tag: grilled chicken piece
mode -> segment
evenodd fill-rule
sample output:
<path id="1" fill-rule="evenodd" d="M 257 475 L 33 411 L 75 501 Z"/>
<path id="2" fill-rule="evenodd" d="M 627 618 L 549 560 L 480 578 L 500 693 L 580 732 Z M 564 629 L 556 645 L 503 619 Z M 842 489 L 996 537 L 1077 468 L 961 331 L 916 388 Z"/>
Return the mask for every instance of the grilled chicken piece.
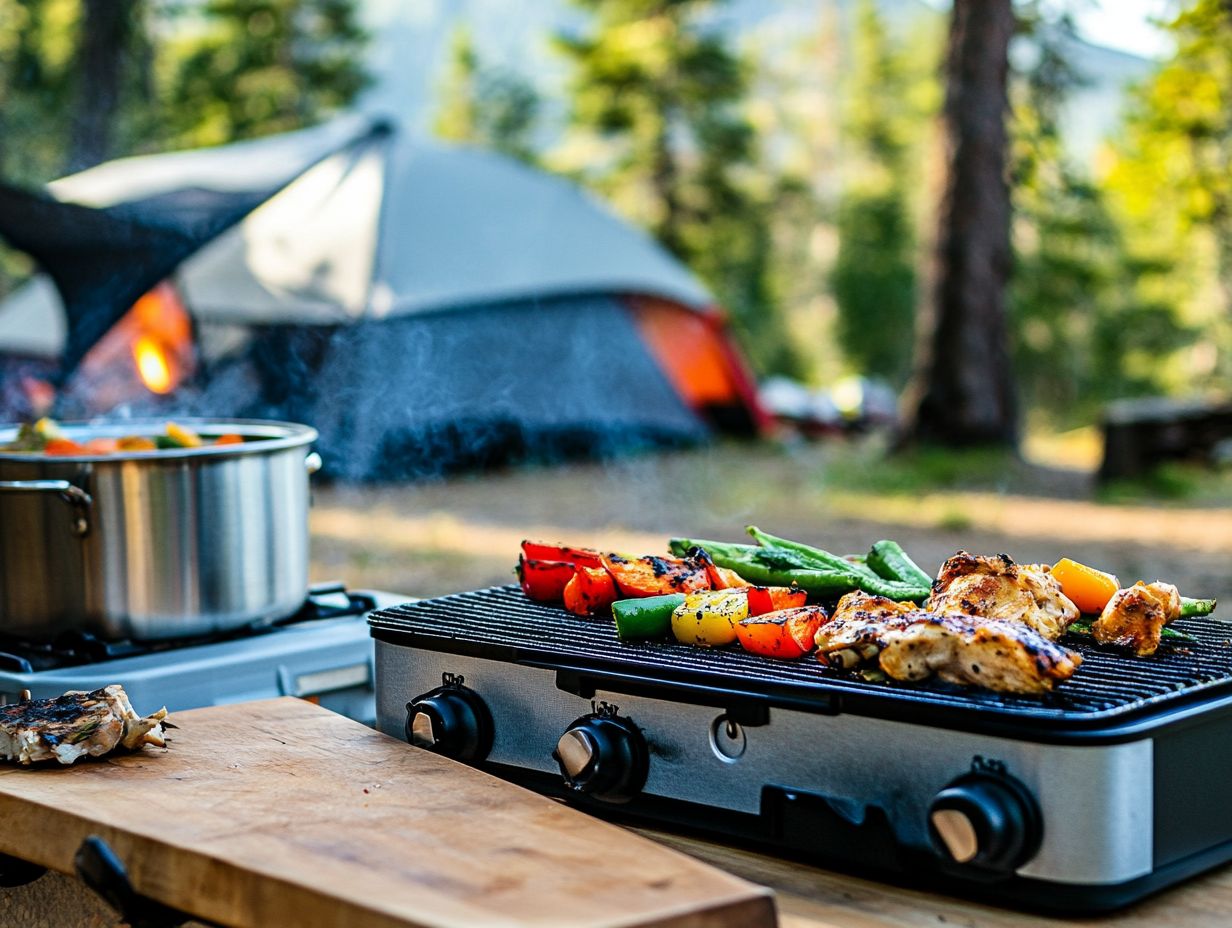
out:
<path id="1" fill-rule="evenodd" d="M 1049 691 L 1056 682 L 1070 678 L 1081 661 L 1081 656 L 1052 642 L 1020 622 L 965 615 L 939 615 L 864 594 L 848 594 L 864 598 L 850 602 L 845 610 L 841 600 L 833 619 L 822 626 L 815 637 L 821 659 L 828 664 L 847 667 L 876 656 L 884 673 L 897 680 L 917 681 L 936 675 L 949 682 L 977 686 L 1001 692 L 1040 693 Z"/>
<path id="2" fill-rule="evenodd" d="M 1080 617 L 1079 609 L 1062 593 L 1060 584 L 1051 574 L 1047 565 L 1018 565 L 1008 555 L 980 556 L 960 551 L 943 564 L 924 609 L 939 614 L 961 614 L 1024 623 L 1045 638 L 1055 641 Z"/>
<path id="3" fill-rule="evenodd" d="M 1101 643 L 1131 647 L 1138 656 L 1148 656 L 1155 653 L 1160 643 L 1163 628 L 1180 616 L 1181 600 L 1178 588 L 1161 580 L 1149 584 L 1139 581 L 1133 587 L 1117 590 L 1092 626 L 1094 637 Z"/>
<path id="4" fill-rule="evenodd" d="M 50 759 L 68 765 L 85 755 L 96 757 L 118 750 L 136 750 L 147 744 L 165 746 L 162 724 L 168 713 L 164 707 L 149 717 L 140 717 L 134 710 L 121 685 L 112 685 L 92 692 L 70 692 L 58 698 L 29 701 L 0 707 L 0 754 L 4 759 L 25 765 Z"/>

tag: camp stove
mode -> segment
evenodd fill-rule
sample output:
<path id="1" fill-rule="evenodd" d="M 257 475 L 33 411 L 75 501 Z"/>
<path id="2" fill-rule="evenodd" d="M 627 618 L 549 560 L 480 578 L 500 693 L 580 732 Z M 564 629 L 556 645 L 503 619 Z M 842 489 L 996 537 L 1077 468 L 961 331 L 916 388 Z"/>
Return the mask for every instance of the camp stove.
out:
<path id="1" fill-rule="evenodd" d="M 313 586 L 303 606 L 294 614 L 272 624 L 249 627 L 214 636 L 153 642 L 106 641 L 78 631 L 48 644 L 0 638 L 0 703 L 16 702 L 27 689 L 35 699 L 58 696 L 69 690 L 93 690 L 116 682 L 124 686 L 134 704 L 149 712 L 163 705 L 172 711 L 288 695 L 306 698 L 369 725 L 374 722 L 373 649 L 364 615 L 379 604 L 389 605 L 403 599 L 387 593 L 350 592 L 337 583 Z"/>
<path id="2" fill-rule="evenodd" d="M 1112 909 L 1232 858 L 1232 800 L 1222 783 L 1232 764 L 1232 653 L 1226 625 L 1210 618 L 1177 622 L 1198 642 L 1144 659 L 1074 643 L 1085 659 L 1075 676 L 1045 697 L 1002 695 L 948 686 L 878 682 L 824 667 L 817 660 L 775 661 L 735 649 L 705 650 L 670 643 L 620 643 L 609 620 L 577 618 L 558 608 L 530 602 L 512 585 L 379 609 L 368 618 L 376 644 L 378 728 L 600 814 L 702 831 L 832 866 L 874 870 L 895 880 L 1023 906 L 1073 912 Z"/>

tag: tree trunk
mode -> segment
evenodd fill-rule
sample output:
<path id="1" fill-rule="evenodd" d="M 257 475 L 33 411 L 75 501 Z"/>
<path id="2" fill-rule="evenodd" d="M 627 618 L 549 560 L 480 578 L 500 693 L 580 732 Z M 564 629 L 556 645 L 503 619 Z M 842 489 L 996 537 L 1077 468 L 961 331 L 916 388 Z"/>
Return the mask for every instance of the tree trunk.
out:
<path id="1" fill-rule="evenodd" d="M 913 395 L 915 407 L 908 438 L 950 445 L 990 444 L 1017 445 L 1016 393 L 1010 358 L 1005 292 L 1011 265 L 1009 189 L 1005 175 L 1008 47 L 1015 23 L 1011 0 L 954 0 L 946 65 L 946 95 L 944 111 L 946 178 L 939 216 L 929 303 L 923 314 Z"/>
<path id="2" fill-rule="evenodd" d="M 78 96 L 78 108 L 73 125 L 69 163 L 69 170 L 79 170 L 98 164 L 112 155 L 113 131 L 119 110 L 125 56 L 130 47 L 130 39 L 137 0 L 82 0 L 78 54 L 80 80 Z"/>

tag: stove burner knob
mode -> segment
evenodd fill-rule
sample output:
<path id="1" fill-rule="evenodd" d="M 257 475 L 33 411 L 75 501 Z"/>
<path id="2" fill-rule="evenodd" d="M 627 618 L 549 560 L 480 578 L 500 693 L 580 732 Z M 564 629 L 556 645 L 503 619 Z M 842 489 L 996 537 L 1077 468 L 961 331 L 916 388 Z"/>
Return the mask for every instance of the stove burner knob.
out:
<path id="1" fill-rule="evenodd" d="M 643 735 L 630 720 L 610 715 L 595 715 L 584 716 L 572 723 L 558 741 L 553 756 L 557 762 L 566 786 L 572 791 L 584 793 L 606 802 L 619 803 L 628 802 L 642 789 L 648 772 L 648 752 Z"/>
<path id="2" fill-rule="evenodd" d="M 930 834 L 940 854 L 955 863 L 989 870 L 1010 872 L 1025 864 L 1038 851 L 1042 838 L 1042 821 L 1037 804 L 1025 786 L 1009 775 L 972 773 L 953 782 L 935 797 L 929 809 Z"/>
<path id="3" fill-rule="evenodd" d="M 491 748 L 493 740 L 493 724 L 490 712 L 480 696 L 470 688 L 454 683 L 439 687 L 412 700 L 407 706 L 406 738 L 411 744 L 466 763 L 476 763 L 485 759 Z"/>

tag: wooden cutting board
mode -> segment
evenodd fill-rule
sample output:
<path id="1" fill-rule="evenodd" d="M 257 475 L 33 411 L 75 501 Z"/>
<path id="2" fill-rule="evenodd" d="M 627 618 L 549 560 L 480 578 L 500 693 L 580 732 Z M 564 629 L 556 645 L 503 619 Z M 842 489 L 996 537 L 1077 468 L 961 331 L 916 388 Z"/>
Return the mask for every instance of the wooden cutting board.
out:
<path id="1" fill-rule="evenodd" d="M 178 712 L 171 746 L 68 768 L 0 770 L 0 851 L 69 873 L 75 851 L 89 834 L 101 835 L 124 861 L 137 891 L 193 915 L 229 926 L 365 926 L 593 928 L 656 926 L 676 928 L 762 928 L 777 923 L 769 892 L 672 850 L 460 764 L 414 748 L 307 702 L 289 698 Z"/>

